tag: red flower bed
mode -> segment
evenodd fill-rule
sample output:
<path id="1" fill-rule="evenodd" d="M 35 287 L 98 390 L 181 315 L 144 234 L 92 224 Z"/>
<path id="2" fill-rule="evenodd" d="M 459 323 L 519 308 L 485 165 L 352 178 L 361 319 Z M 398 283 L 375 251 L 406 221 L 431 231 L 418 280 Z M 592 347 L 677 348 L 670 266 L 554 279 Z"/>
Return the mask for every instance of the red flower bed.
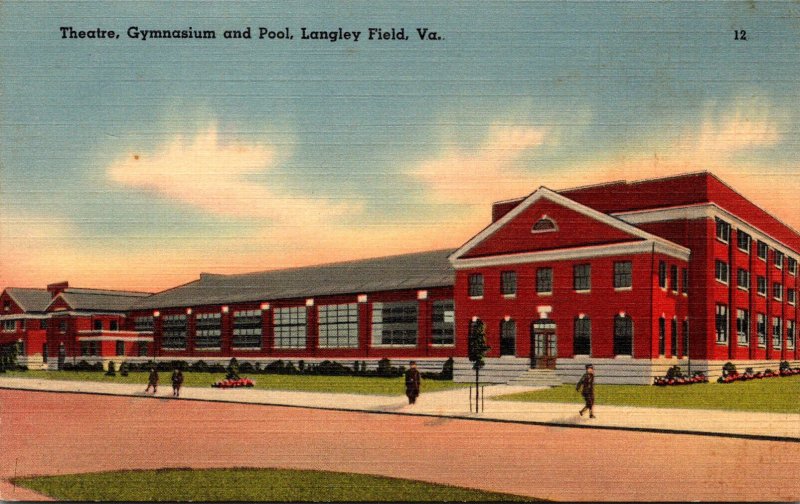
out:
<path id="1" fill-rule="evenodd" d="M 746 381 L 782 376 L 791 376 L 800 374 L 800 368 L 789 368 L 787 369 L 783 369 L 777 372 L 770 370 L 763 372 L 740 374 L 736 372 L 729 373 L 726 375 L 720 377 L 717 381 L 719 383 L 731 383 L 737 381 Z"/>
<path id="2" fill-rule="evenodd" d="M 219 388 L 231 388 L 250 387 L 254 387 L 254 382 L 247 378 L 241 378 L 236 380 L 230 379 L 226 379 L 212 384 L 212 387 Z"/>
<path id="3" fill-rule="evenodd" d="M 659 377 L 654 379 L 654 385 L 659 386 L 686 385 L 697 383 L 708 383 L 708 378 L 702 374 L 698 374 L 692 377 L 674 377 L 676 378 Z"/>

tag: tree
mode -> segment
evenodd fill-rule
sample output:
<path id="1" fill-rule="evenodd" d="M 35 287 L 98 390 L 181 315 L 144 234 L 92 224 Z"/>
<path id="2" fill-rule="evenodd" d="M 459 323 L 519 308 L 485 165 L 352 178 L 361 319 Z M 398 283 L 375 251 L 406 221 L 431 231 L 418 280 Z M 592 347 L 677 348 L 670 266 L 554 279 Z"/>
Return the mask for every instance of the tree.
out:
<path id="1" fill-rule="evenodd" d="M 468 356 L 470 361 L 473 362 L 473 368 L 476 374 L 476 407 L 479 399 L 479 371 L 485 365 L 484 358 L 490 347 L 486 344 L 485 327 L 485 323 L 480 320 L 474 320 L 471 325 L 468 341 Z"/>

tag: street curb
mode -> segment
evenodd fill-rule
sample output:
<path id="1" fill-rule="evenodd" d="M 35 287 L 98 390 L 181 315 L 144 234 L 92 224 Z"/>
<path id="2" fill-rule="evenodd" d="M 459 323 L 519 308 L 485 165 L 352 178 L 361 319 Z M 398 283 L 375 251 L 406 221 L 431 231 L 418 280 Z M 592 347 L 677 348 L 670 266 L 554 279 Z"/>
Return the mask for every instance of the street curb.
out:
<path id="1" fill-rule="evenodd" d="M 469 416 L 370 410 L 287 404 L 259 402 L 246 402 L 221 399 L 175 398 L 168 396 L 152 396 L 105 392 L 53 390 L 46 390 L 0 385 L 0 390 L 11 390 L 41 393 L 68 394 L 78 394 L 146 399 L 151 399 L 222 403 L 249 406 L 276 407 L 370 414 L 451 419 L 458 420 L 515 424 L 564 428 L 587 429 L 681 435 L 740 439 L 762 441 L 800 443 L 800 438 L 781 436 L 755 435 L 736 433 L 725 433 L 706 431 L 697 431 L 681 429 L 670 429 L 638 427 L 572 424 L 526 420 L 516 420 L 473 417 Z"/>

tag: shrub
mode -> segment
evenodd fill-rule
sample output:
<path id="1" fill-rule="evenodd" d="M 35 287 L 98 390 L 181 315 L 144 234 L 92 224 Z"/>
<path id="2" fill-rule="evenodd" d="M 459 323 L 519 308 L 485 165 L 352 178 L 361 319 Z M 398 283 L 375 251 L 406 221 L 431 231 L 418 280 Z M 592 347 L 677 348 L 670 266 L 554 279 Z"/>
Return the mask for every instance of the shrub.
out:
<path id="1" fill-rule="evenodd" d="M 722 368 L 723 374 L 723 375 L 736 374 L 737 370 L 735 365 L 729 361 L 724 364 Z"/>
<path id="2" fill-rule="evenodd" d="M 781 361 L 779 367 L 779 371 L 786 371 L 792 368 L 791 367 L 789 363 L 790 362 L 783 360 L 785 361 Z"/>
<path id="3" fill-rule="evenodd" d="M 753 375 L 754 373 L 754 369 L 752 367 L 748 367 L 747 369 L 746 367 L 745 374 L 748 375 Z"/>
<path id="4" fill-rule="evenodd" d="M 234 357 L 230 359 L 228 367 L 226 369 L 226 379 L 237 380 L 239 379 L 239 367 L 238 360 Z"/>
<path id="5" fill-rule="evenodd" d="M 244 362 L 239 365 L 239 372 L 242 373 L 252 373 L 256 370 L 253 364 L 249 362 Z"/>
<path id="6" fill-rule="evenodd" d="M 449 357 L 445 362 L 442 369 L 441 376 L 441 380 L 452 380 L 453 378 L 454 361 L 453 357 Z"/>
<path id="7" fill-rule="evenodd" d="M 666 376 L 667 379 L 673 379 L 683 377 L 683 375 L 681 371 L 680 366 L 676 365 L 668 369 Z"/>
<path id="8" fill-rule="evenodd" d="M 261 371 L 261 364 L 258 362 L 256 362 L 254 366 L 253 371 L 256 373 L 260 373 Z"/>
<path id="9" fill-rule="evenodd" d="M 105 374 L 107 376 L 116 376 L 115 365 L 113 361 L 109 361 L 107 370 Z"/>
<path id="10" fill-rule="evenodd" d="M 305 368 L 305 364 L 304 360 L 299 360 L 298 363 L 298 368 L 301 373 L 304 372 Z"/>
<path id="11" fill-rule="evenodd" d="M 339 363 L 326 360 L 324 361 L 314 368 L 314 374 L 317 374 L 327 376 L 345 376 L 351 374 L 351 370 L 347 367 Z"/>
<path id="12" fill-rule="evenodd" d="M 124 377 L 124 376 L 128 376 L 129 372 L 129 364 L 126 362 L 122 362 L 119 368 L 120 375 Z"/>
<path id="13" fill-rule="evenodd" d="M 391 377 L 392 371 L 391 362 L 388 358 L 384 357 L 378 362 L 376 374 L 381 377 Z"/>
<path id="14" fill-rule="evenodd" d="M 284 362 L 280 359 L 267 365 L 263 368 L 264 373 L 277 374 L 283 374 L 284 366 Z"/>

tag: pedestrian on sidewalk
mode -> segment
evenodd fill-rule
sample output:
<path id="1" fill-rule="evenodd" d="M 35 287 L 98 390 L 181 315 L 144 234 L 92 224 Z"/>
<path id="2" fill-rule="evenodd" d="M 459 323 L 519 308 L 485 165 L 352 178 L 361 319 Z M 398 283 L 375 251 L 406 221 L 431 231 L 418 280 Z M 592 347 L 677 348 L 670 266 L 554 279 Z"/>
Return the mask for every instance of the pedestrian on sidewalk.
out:
<path id="1" fill-rule="evenodd" d="M 406 394 L 410 404 L 415 404 L 416 400 L 419 395 L 420 391 L 421 377 L 419 372 L 417 369 L 415 361 L 410 361 L 410 368 L 406 371 L 405 376 Z"/>
<path id="2" fill-rule="evenodd" d="M 153 394 L 156 394 L 157 390 L 157 386 L 159 381 L 159 376 L 157 371 L 155 367 L 151 367 L 149 376 L 148 383 L 145 393 L 146 393 L 150 390 L 151 386 L 153 390 Z"/>
<path id="3" fill-rule="evenodd" d="M 179 397 L 180 389 L 182 385 L 184 378 L 182 372 L 179 368 L 175 368 L 171 378 L 173 390 L 173 397 Z"/>
<path id="4" fill-rule="evenodd" d="M 586 371 L 582 376 L 576 386 L 576 390 L 582 394 L 586 405 L 579 412 L 581 417 L 588 408 L 590 414 L 590 418 L 596 418 L 593 413 L 594 397 L 594 372 L 592 364 L 585 365 Z"/>

